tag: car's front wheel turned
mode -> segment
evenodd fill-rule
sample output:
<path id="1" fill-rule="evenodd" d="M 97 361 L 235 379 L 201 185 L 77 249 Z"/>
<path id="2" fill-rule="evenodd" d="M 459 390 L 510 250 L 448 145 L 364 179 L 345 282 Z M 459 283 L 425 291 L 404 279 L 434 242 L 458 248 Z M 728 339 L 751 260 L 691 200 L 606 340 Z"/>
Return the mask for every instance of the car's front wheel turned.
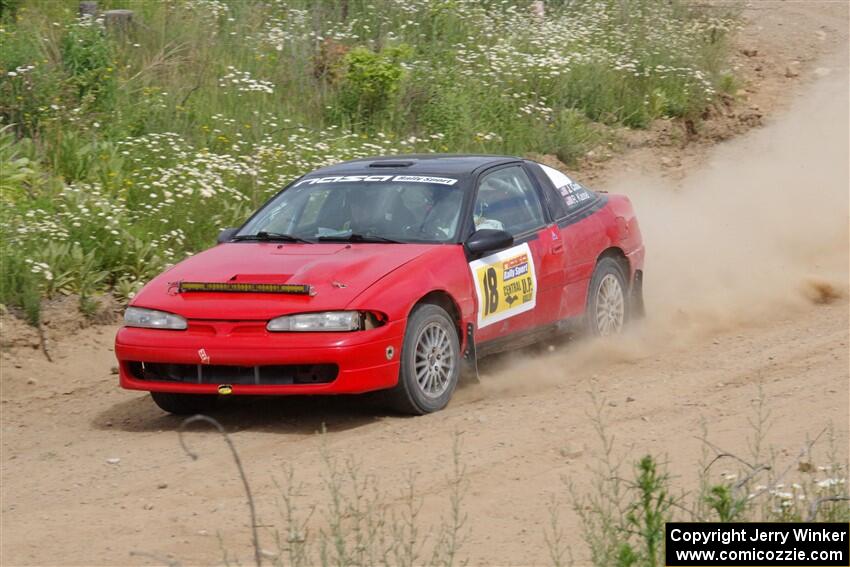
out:
<path id="1" fill-rule="evenodd" d="M 392 406 L 400 412 L 416 415 L 420 415 L 441 410 L 447 405 L 457 385 L 460 371 L 460 349 L 458 336 L 451 316 L 441 307 L 431 304 L 423 304 L 414 309 L 408 321 L 402 348 L 400 370 L 398 383 L 389 393 Z"/>
<path id="2" fill-rule="evenodd" d="M 626 275 L 618 262 L 611 258 L 603 258 L 597 265 L 590 282 L 586 315 L 587 328 L 590 333 L 597 336 L 609 336 L 621 333 L 627 321 L 629 310 L 629 296 L 627 292 Z"/>
<path id="3" fill-rule="evenodd" d="M 208 413 L 216 407 L 218 400 L 218 396 L 214 395 L 194 394 L 185 394 L 161 392 L 150 392 L 151 397 L 158 407 L 167 412 L 178 415 L 188 415 Z"/>

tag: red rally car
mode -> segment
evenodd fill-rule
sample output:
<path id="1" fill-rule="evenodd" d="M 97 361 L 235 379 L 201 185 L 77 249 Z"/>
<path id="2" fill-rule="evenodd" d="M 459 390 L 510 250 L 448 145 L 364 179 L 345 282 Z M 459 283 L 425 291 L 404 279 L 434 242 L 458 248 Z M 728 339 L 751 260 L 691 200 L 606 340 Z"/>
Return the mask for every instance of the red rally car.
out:
<path id="1" fill-rule="evenodd" d="M 129 305 L 115 345 L 123 388 L 149 391 L 159 408 L 177 414 L 209 411 L 222 395 L 341 394 L 384 390 L 397 410 L 418 415 L 445 408 L 463 372 L 477 374 L 477 358 L 577 328 L 599 335 L 618 333 L 629 318 L 642 314 L 643 243 L 635 214 L 628 198 L 591 191 L 553 168 L 521 158 L 472 155 L 412 155 L 361 159 L 319 169 L 292 182 L 255 213 L 241 228 L 221 231 L 217 246 L 184 260 L 148 283 Z"/>

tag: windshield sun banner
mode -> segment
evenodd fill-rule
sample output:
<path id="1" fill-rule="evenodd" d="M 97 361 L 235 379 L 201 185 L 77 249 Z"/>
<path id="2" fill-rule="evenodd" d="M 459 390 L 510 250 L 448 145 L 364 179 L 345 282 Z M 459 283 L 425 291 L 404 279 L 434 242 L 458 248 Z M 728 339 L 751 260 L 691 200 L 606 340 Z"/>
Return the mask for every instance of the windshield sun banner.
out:
<path id="1" fill-rule="evenodd" d="M 425 183 L 452 186 L 456 184 L 458 180 L 454 178 L 449 178 L 432 176 L 412 175 L 338 175 L 332 176 L 305 178 L 294 183 L 293 188 L 305 184 L 309 185 L 333 183 L 344 183 L 367 182 L 372 183 L 387 182 L 410 183 Z"/>

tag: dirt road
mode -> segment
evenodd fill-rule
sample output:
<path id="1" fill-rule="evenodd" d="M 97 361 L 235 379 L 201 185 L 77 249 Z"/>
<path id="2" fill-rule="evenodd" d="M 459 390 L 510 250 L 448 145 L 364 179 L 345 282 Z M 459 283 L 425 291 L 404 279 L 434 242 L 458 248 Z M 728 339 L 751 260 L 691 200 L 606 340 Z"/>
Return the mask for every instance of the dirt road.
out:
<path id="1" fill-rule="evenodd" d="M 389 417 L 358 399 L 284 399 L 237 405 L 218 415 L 237 445 L 256 498 L 260 525 L 283 528 L 277 498 L 287 465 L 302 484 L 301 506 L 324 502 L 322 446 L 337 457 L 356 456 L 363 474 L 373 475 L 389 502 L 399 498 L 409 471 L 416 471 L 418 492 L 425 499 L 421 519 L 425 527 L 445 514 L 453 435 L 459 433 L 469 484 L 463 501 L 467 519 L 462 555 L 475 564 L 547 564 L 543 535 L 551 495 L 566 495 L 562 478 L 584 486 L 599 449 L 593 434 L 591 392 L 604 401 L 608 429 L 620 440 L 617 451 L 629 460 L 647 452 L 667 457 L 679 487 L 693 487 L 701 452 L 700 427 L 705 422 L 711 440 L 731 451 L 745 453 L 760 389 L 770 417 L 765 443 L 776 448 L 779 462 L 793 462 L 804 441 L 832 423 L 840 460 L 848 460 L 850 374 L 848 370 L 848 72 L 845 5 L 838 12 L 846 31 L 832 37 L 841 53 L 811 63 L 810 80 L 783 114 L 771 118 L 765 127 L 710 151 L 702 166 L 675 183 L 647 172 L 609 180 L 604 188 L 632 195 L 641 217 L 647 243 L 647 320 L 618 341 L 563 344 L 486 361 L 482 385 L 463 389 L 446 412 L 414 419 Z M 179 447 L 176 430 L 181 420 L 160 413 L 146 395 L 118 390 L 111 371 L 113 327 L 89 328 L 53 347 L 56 363 L 48 363 L 40 352 L 16 350 L 2 360 L 2 539 L 2 565 L 114 565 L 163 563 L 130 551 L 179 559 L 184 565 L 222 562 L 222 548 L 250 563 L 250 529 L 241 486 L 222 438 L 206 430 L 191 433 L 191 445 L 201 458 L 192 462 Z M 584 556 L 577 520 L 565 505 L 561 519 L 580 564 Z M 271 547 L 270 527 L 262 527 L 263 547 Z M 327 435 L 315 435 L 325 424 Z"/>

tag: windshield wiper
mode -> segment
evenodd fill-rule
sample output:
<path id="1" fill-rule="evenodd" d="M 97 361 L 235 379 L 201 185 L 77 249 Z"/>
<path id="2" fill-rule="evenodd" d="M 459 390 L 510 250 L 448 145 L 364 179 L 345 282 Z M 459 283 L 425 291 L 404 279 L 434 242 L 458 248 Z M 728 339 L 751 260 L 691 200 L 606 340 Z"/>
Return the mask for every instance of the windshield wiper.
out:
<path id="1" fill-rule="evenodd" d="M 280 241 L 306 243 L 312 243 L 312 241 L 299 237 L 293 235 L 273 232 L 260 231 L 252 235 L 240 235 L 233 238 L 234 241 Z"/>
<path id="2" fill-rule="evenodd" d="M 370 235 L 355 233 L 350 234 L 336 235 L 328 235 L 318 236 L 318 241 L 326 241 L 370 243 L 401 243 L 400 241 L 377 235 Z"/>

